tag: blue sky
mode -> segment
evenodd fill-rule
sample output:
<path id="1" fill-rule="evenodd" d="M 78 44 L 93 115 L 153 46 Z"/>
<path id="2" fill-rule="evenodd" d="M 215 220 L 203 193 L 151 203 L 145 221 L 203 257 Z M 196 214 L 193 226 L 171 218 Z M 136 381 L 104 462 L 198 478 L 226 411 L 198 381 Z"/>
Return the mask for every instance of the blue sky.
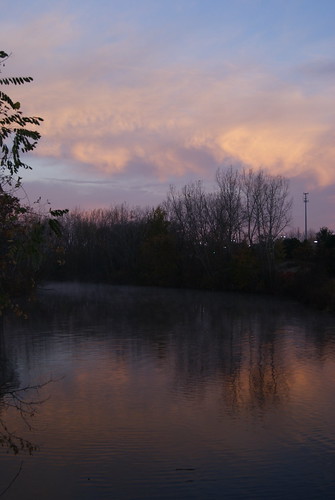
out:
<path id="1" fill-rule="evenodd" d="M 26 112 L 44 117 L 41 142 L 35 155 L 30 160 L 33 170 L 24 176 L 26 190 L 31 200 L 40 196 L 49 199 L 54 207 L 87 208 L 107 206 L 125 201 L 131 205 L 153 205 L 163 200 L 170 184 L 182 185 L 201 178 L 211 187 L 217 168 L 232 165 L 241 168 L 262 168 L 275 175 L 280 174 L 289 178 L 294 199 L 294 227 L 303 227 L 302 192 L 310 192 L 309 215 L 310 226 L 317 230 L 323 224 L 335 229 L 334 106 L 335 68 L 335 2 L 327 0 L 239 0 L 235 1 L 197 0 L 135 0 L 29 1 L 3 0 L 0 25 L 4 50 L 13 54 L 1 73 L 34 76 L 33 84 L 11 89 L 9 93 L 20 100 Z"/>

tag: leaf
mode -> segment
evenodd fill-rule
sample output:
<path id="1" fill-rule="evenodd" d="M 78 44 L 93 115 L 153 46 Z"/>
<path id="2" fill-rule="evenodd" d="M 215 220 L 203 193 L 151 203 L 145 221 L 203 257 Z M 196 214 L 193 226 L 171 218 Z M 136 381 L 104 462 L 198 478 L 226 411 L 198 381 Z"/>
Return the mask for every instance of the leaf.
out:
<path id="1" fill-rule="evenodd" d="M 49 211 L 52 216 L 55 217 L 60 217 L 68 213 L 70 211 L 67 209 L 56 209 L 54 210 L 50 209 Z"/>
<path id="2" fill-rule="evenodd" d="M 58 236 L 61 236 L 61 226 L 59 222 L 55 219 L 49 219 L 49 226 L 54 233 Z"/>

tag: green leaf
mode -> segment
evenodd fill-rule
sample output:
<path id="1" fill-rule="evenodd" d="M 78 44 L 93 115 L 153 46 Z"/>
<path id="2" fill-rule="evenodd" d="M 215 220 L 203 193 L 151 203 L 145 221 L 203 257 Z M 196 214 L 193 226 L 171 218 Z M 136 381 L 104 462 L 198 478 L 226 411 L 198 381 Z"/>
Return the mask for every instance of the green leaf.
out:
<path id="1" fill-rule="evenodd" d="M 61 236 L 61 226 L 58 220 L 54 219 L 49 219 L 49 226 L 54 233 L 58 236 Z"/>
<path id="2" fill-rule="evenodd" d="M 54 210 L 50 209 L 49 211 L 52 216 L 55 217 L 60 217 L 68 213 L 70 211 L 67 209 L 56 209 Z"/>

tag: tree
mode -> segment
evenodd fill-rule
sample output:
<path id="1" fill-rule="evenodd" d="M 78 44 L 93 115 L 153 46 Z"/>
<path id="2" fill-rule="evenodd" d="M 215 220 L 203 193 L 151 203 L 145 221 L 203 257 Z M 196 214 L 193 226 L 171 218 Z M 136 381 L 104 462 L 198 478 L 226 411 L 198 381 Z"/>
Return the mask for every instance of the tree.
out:
<path id="1" fill-rule="evenodd" d="M 32 169 L 29 165 L 22 160 L 22 155 L 31 152 L 35 149 L 41 134 L 36 129 L 43 120 L 39 117 L 33 116 L 26 116 L 21 110 L 20 102 L 14 102 L 7 93 L 0 91 L 0 239 L 0 316 L 7 307 L 13 309 L 18 313 L 22 312 L 14 301 L 14 297 L 28 288 L 33 287 L 36 273 L 42 257 L 41 246 L 46 227 L 57 234 L 61 233 L 58 218 L 68 211 L 64 210 L 49 210 L 48 218 L 44 218 L 36 213 L 29 207 L 22 205 L 19 199 L 15 194 L 22 182 L 20 175 L 21 169 Z M 0 79 L 0 86 L 21 85 L 33 81 L 32 77 L 6 77 Z M 9 56 L 6 52 L 0 50 L 0 67 L 4 66 Z"/>
<path id="2" fill-rule="evenodd" d="M 316 257 L 319 267 L 323 268 L 330 276 L 335 277 L 335 235 L 330 229 L 326 227 L 322 227 L 316 234 L 316 238 L 317 242 L 316 247 Z"/>
<path id="3" fill-rule="evenodd" d="M 274 276 L 275 242 L 290 222 L 292 202 L 289 196 L 288 181 L 280 176 L 271 176 L 262 171 L 241 171 L 231 168 L 225 170 L 219 169 L 216 174 L 217 190 L 212 193 L 206 193 L 200 181 L 185 186 L 179 191 L 171 187 L 164 206 L 168 216 L 179 238 L 184 267 L 188 266 L 192 268 L 189 277 L 199 276 L 199 279 L 187 284 L 214 287 L 228 287 L 232 285 L 239 262 L 253 263 L 256 255 L 260 263 L 259 269 L 262 273 L 261 281 L 270 285 Z M 254 281 L 255 275 L 251 272 L 250 283 Z"/>
<path id="4" fill-rule="evenodd" d="M 219 190 L 214 198 L 213 209 L 213 217 L 216 221 L 216 233 L 220 236 L 221 244 L 230 249 L 233 244 L 240 241 L 243 222 L 243 207 L 242 192 L 241 177 L 238 171 L 231 167 L 225 171 L 219 169 L 216 174 L 216 180 Z"/>
<path id="5" fill-rule="evenodd" d="M 257 173 L 251 170 L 247 172 L 243 172 L 242 188 L 244 196 L 244 225 L 245 237 L 249 245 L 252 246 L 256 244 L 260 254 L 264 276 L 267 286 L 272 286 L 274 281 L 275 245 L 276 240 L 290 223 L 291 219 L 292 200 L 289 196 L 289 184 L 287 179 L 281 176 L 272 176 L 259 169 Z"/>
<path id="6" fill-rule="evenodd" d="M 290 223 L 291 219 L 292 200 L 289 196 L 289 184 L 287 179 L 281 176 L 271 176 L 260 170 L 257 172 L 250 170 L 242 173 L 243 181 L 242 183 L 244 196 L 245 226 L 245 235 L 249 244 L 260 243 L 264 243 L 272 248 L 273 243 Z"/>
<path id="7" fill-rule="evenodd" d="M 144 230 L 144 237 L 140 249 L 140 270 L 141 282 L 145 284 L 163 286 L 172 286 L 177 284 L 178 256 L 175 238 L 169 227 L 171 223 L 167 220 L 165 211 L 159 206 L 148 214 Z"/>
<path id="8" fill-rule="evenodd" d="M 178 192 L 172 185 L 164 204 L 164 208 L 176 232 L 179 241 L 179 245 L 184 258 L 184 268 L 187 284 L 193 286 L 204 286 L 204 281 L 207 283 L 205 286 L 211 286 L 216 279 L 215 271 L 213 267 L 213 249 L 212 247 L 215 221 L 212 216 L 210 207 L 211 201 L 211 197 L 204 190 L 203 184 L 200 180 L 186 185 Z"/>
<path id="9" fill-rule="evenodd" d="M 20 169 L 31 169 L 30 166 L 22 161 L 21 154 L 30 152 L 35 149 L 40 138 L 40 133 L 35 129 L 30 128 L 30 125 L 39 126 L 44 119 L 34 116 L 25 116 L 21 110 L 21 106 L 19 102 L 14 102 L 7 93 L 0 91 L 0 143 L 1 153 L 0 164 L 1 168 L 0 173 L 0 187 L 1 191 L 7 186 L 13 187 L 14 182 L 16 187 L 21 184 L 21 178 L 17 176 Z M 21 85 L 33 81 L 32 77 L 9 77 L 5 78 L 0 78 L 0 86 L 17 85 Z M 0 65 L 3 66 L 10 55 L 0 50 Z"/>

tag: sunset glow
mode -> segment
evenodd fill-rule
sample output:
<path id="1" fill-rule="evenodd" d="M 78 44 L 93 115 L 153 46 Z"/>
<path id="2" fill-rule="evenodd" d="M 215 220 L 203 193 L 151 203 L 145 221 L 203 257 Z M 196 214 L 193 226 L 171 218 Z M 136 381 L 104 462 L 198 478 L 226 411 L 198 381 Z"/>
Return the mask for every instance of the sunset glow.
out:
<path id="1" fill-rule="evenodd" d="M 12 89 L 11 94 L 23 104 L 26 112 L 43 117 L 42 140 L 31 163 L 34 172 L 25 175 L 26 190 L 33 197 L 39 194 L 51 200 L 54 205 L 88 208 L 126 201 L 130 204 L 155 204 L 161 202 L 170 183 L 181 185 L 197 179 L 213 182 L 217 168 L 231 165 L 255 169 L 262 168 L 273 174 L 280 174 L 292 179 L 292 193 L 295 203 L 294 226 L 302 226 L 302 192 L 310 192 L 310 225 L 316 229 L 322 225 L 335 226 L 333 204 L 335 189 L 334 54 L 335 38 L 331 21 L 334 16 L 335 4 L 329 0 L 300 2 L 218 1 L 205 2 L 188 0 L 171 2 L 144 0 L 135 4 L 128 0 L 120 6 L 119 2 L 38 2 L 31 6 L 5 1 L 1 25 L 5 51 L 13 53 L 2 73 L 8 75 L 30 75 L 35 78 L 33 84 Z M 83 194 L 82 183 L 90 183 L 90 191 Z"/>

